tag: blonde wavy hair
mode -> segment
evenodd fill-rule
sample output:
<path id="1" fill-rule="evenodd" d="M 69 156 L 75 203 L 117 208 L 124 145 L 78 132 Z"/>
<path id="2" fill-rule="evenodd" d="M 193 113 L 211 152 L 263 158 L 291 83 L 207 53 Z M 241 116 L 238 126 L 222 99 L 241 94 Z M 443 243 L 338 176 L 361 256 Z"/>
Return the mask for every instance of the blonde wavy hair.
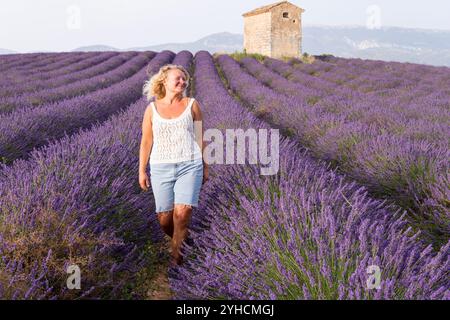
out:
<path id="1" fill-rule="evenodd" d="M 173 69 L 177 69 L 183 72 L 186 78 L 186 88 L 184 91 L 183 95 L 186 96 L 186 91 L 189 86 L 190 76 L 187 70 L 183 66 L 179 65 L 171 64 L 163 65 L 156 74 L 152 76 L 149 80 L 145 81 L 143 88 L 143 93 L 146 97 L 149 102 L 153 97 L 160 99 L 165 98 L 166 92 L 164 85 L 164 82 L 167 78 L 169 71 Z"/>

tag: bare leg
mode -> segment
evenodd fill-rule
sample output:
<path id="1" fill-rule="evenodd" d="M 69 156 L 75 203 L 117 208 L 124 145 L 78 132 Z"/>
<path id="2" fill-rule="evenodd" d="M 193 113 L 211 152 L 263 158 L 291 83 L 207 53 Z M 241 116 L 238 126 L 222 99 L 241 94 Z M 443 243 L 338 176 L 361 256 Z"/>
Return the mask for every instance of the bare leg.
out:
<path id="1" fill-rule="evenodd" d="M 173 216 L 174 224 L 174 231 L 172 241 L 172 255 L 176 263 L 179 265 L 182 263 L 182 258 L 180 250 L 182 244 L 188 235 L 188 227 L 191 217 L 192 212 L 192 208 L 190 205 L 180 204 L 175 204 Z"/>
<path id="2" fill-rule="evenodd" d="M 173 211 L 173 210 L 169 211 L 168 211 L 157 213 L 157 217 L 161 227 L 164 232 L 171 238 L 173 237 L 174 230 Z"/>

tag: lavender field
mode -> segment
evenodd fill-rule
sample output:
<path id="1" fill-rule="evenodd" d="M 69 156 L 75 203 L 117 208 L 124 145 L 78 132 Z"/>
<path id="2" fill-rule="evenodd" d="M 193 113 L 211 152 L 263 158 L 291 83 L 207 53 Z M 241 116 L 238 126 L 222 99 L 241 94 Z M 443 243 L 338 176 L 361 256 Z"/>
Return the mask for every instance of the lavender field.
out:
<path id="1" fill-rule="evenodd" d="M 256 56 L 212 55 L 208 52 L 146 52 L 61 53 L 0 55 L 0 299 L 154 299 L 150 292 L 164 269 L 171 299 L 450 299 L 450 68 L 321 56 L 309 64 L 296 59 L 284 61 Z M 141 94 L 144 81 L 166 63 L 182 64 L 194 76 L 189 90 L 202 106 L 205 129 L 280 129 L 279 170 L 275 175 L 261 175 L 259 164 L 210 164 L 210 178 L 201 191 L 199 207 L 194 209 L 190 237 L 182 249 L 186 257 L 183 266 L 169 267 L 164 238 L 154 214 L 153 193 L 141 191 L 138 182 L 139 148 L 143 115 L 148 103 Z M 67 267 L 77 264 L 81 271 L 81 288 L 74 290 L 66 287 Z M 374 289 L 369 280 L 375 267 L 380 273 L 379 285 Z"/>

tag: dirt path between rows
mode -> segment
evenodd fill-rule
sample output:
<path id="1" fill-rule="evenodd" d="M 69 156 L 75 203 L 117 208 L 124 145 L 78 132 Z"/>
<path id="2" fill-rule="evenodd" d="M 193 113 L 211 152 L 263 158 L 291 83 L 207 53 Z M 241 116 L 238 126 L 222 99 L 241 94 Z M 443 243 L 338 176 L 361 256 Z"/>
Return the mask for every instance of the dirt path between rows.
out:
<path id="1" fill-rule="evenodd" d="M 171 300 L 173 296 L 173 293 L 170 289 L 168 278 L 168 270 L 170 262 L 170 239 L 166 236 L 161 243 L 157 245 L 158 254 L 161 258 L 161 263 L 156 267 L 155 276 L 150 282 L 148 286 L 147 294 L 146 299 L 153 300 Z"/>

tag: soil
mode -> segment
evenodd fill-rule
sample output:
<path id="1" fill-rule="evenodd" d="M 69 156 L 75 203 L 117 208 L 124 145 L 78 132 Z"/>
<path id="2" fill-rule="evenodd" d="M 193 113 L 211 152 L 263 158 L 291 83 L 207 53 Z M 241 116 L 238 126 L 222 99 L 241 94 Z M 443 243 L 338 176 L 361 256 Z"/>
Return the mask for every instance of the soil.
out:
<path id="1" fill-rule="evenodd" d="M 170 265 L 170 261 L 171 257 L 170 252 L 170 238 L 166 236 L 162 242 L 162 243 L 158 245 L 158 254 L 161 258 L 161 263 L 157 267 L 155 272 L 155 276 L 148 285 L 147 296 L 146 298 L 150 300 L 171 300 L 173 296 L 173 292 L 171 291 L 168 279 L 168 275 L 167 271 Z"/>

